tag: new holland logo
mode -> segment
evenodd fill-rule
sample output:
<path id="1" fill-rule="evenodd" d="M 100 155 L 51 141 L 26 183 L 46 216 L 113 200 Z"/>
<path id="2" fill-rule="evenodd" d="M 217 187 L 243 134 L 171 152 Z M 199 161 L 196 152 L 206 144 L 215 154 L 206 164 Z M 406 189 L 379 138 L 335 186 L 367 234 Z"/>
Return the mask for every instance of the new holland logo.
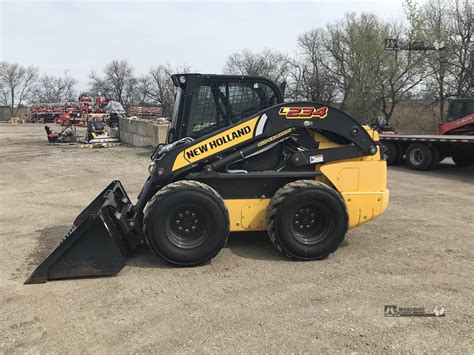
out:
<path id="1" fill-rule="evenodd" d="M 302 107 L 300 106 L 294 106 L 292 107 L 281 107 L 280 112 L 279 110 L 279 115 L 284 116 L 288 119 L 309 119 L 316 118 L 323 119 L 327 117 L 328 111 L 328 107 L 324 106 L 317 108 L 310 106 L 306 106 Z"/>
<path id="2" fill-rule="evenodd" d="M 225 144 L 233 141 L 247 134 L 251 133 L 251 126 L 246 126 L 235 131 L 229 133 L 201 145 L 193 148 L 189 150 L 185 151 L 186 157 L 187 159 L 191 160 L 196 157 L 202 154 L 219 147 Z"/>
<path id="3" fill-rule="evenodd" d="M 202 160 L 238 145 L 248 140 L 252 139 L 258 121 L 261 116 L 257 116 L 222 132 L 216 134 L 204 140 L 196 142 L 178 154 L 173 165 L 172 171 L 179 169 Z"/>

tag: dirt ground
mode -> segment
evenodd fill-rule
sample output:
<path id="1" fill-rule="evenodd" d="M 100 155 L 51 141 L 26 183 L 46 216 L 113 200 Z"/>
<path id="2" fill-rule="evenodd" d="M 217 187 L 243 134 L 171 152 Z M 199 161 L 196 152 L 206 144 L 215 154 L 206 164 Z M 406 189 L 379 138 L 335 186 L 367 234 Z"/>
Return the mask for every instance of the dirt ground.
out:
<path id="1" fill-rule="evenodd" d="M 474 351 L 473 324 L 474 168 L 459 170 L 450 163 L 443 163 L 437 171 L 419 173 L 400 167 L 389 169 L 390 205 L 384 215 L 350 232 L 340 249 L 325 260 L 314 262 L 292 262 L 278 255 L 264 233 L 232 235 L 226 248 L 210 264 L 193 268 L 171 268 L 144 249 L 134 254 L 117 277 L 49 282 L 37 285 L 22 285 L 28 275 L 82 209 L 113 179 L 120 179 L 132 198 L 136 197 L 147 175 L 148 151 L 121 146 L 108 149 L 83 149 L 70 145 L 47 145 L 43 126 L 1 124 L 0 131 L 0 353 L 71 353 L 216 352 L 271 353 L 275 352 L 382 351 L 444 351 L 465 353 Z M 446 318 L 384 318 L 384 305 L 396 305 L 404 307 L 445 307 Z"/>

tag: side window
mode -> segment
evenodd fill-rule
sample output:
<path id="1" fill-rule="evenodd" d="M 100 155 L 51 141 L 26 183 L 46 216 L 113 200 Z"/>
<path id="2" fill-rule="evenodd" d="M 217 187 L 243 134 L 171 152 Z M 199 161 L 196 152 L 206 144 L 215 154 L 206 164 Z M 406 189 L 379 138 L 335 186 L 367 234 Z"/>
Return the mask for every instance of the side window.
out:
<path id="1" fill-rule="evenodd" d="M 243 81 L 229 82 L 211 82 L 203 82 L 200 87 L 194 90 L 192 94 L 192 100 L 187 131 L 187 135 L 192 137 L 197 138 L 233 124 L 256 113 L 270 106 L 277 104 L 277 95 L 271 87 L 264 83 L 258 82 Z"/>
<path id="2" fill-rule="evenodd" d="M 452 121 L 462 117 L 463 116 L 464 108 L 464 102 L 460 101 L 453 101 L 451 105 L 450 110 L 447 121 Z"/>
<path id="3" fill-rule="evenodd" d="M 212 130 L 212 128 L 218 125 L 220 117 L 219 116 L 213 94 L 210 85 L 202 85 L 193 91 L 188 125 L 187 130 L 187 136 L 197 138 L 203 135 L 199 132 L 204 132 L 208 130 Z"/>
<path id="4" fill-rule="evenodd" d="M 474 100 L 466 102 L 464 113 L 464 116 L 466 116 L 474 113 Z"/>

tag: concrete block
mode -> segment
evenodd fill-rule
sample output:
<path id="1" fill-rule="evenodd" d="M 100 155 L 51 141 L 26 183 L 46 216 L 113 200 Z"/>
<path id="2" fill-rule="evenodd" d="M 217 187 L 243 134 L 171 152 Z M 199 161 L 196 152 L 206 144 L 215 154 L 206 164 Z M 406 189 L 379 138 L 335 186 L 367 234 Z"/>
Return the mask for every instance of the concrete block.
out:
<path id="1" fill-rule="evenodd" d="M 154 138 L 146 136 L 148 137 L 143 137 L 143 141 L 144 145 L 145 146 L 149 147 L 154 146 L 153 141 L 153 139 Z"/>
<path id="2" fill-rule="evenodd" d="M 154 129 L 153 131 L 154 122 L 152 121 L 148 121 L 147 123 L 147 127 L 146 136 L 152 138 L 153 140 L 154 134 Z"/>
<path id="3" fill-rule="evenodd" d="M 131 135 L 129 132 L 121 131 L 120 136 L 120 140 L 125 143 L 130 145 L 132 144 L 132 140 Z"/>
<path id="4" fill-rule="evenodd" d="M 164 143 L 166 142 L 169 126 L 169 124 L 154 124 L 153 127 L 153 141 L 155 145 L 159 144 Z"/>
<path id="5" fill-rule="evenodd" d="M 128 128 L 130 120 L 127 118 L 119 118 L 119 123 L 120 131 L 123 131 L 128 132 Z"/>
<path id="6" fill-rule="evenodd" d="M 145 146 L 144 137 L 136 134 L 132 134 L 132 141 L 131 145 L 135 146 L 136 147 L 141 147 Z"/>
<path id="7" fill-rule="evenodd" d="M 136 133 L 142 136 L 147 136 L 148 122 L 141 120 L 137 120 L 135 123 L 137 128 L 136 131 Z"/>
<path id="8" fill-rule="evenodd" d="M 134 133 L 136 134 L 137 132 L 137 125 L 135 120 L 133 119 L 132 119 L 128 121 L 127 128 L 127 132 Z"/>

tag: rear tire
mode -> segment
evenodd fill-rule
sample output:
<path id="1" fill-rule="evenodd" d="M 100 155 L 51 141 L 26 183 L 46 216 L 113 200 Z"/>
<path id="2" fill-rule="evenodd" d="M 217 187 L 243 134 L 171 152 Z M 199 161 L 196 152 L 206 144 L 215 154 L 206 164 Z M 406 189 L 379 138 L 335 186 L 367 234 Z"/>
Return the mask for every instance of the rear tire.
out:
<path id="1" fill-rule="evenodd" d="M 410 145 L 407 149 L 406 154 L 406 162 L 408 166 L 412 169 L 420 171 L 427 170 L 429 169 L 433 160 L 433 153 L 430 147 L 424 144 L 415 143 Z"/>
<path id="2" fill-rule="evenodd" d="M 456 166 L 461 167 L 469 167 L 474 161 L 474 156 L 470 155 L 466 153 L 455 153 L 457 154 L 453 154 L 452 158 L 456 165 Z"/>
<path id="3" fill-rule="evenodd" d="M 348 228 L 348 216 L 345 203 L 341 196 L 333 189 L 322 183 L 311 180 L 299 180 L 288 184 L 278 190 L 273 197 L 267 209 L 267 228 L 270 239 L 277 249 L 289 258 L 297 260 L 312 260 L 324 258 L 337 249 L 344 239 Z"/>
<path id="4" fill-rule="evenodd" d="M 158 191 L 148 204 L 144 213 L 144 225 L 145 239 L 152 251 L 171 264 L 182 266 L 192 266 L 206 262 L 216 256 L 225 245 L 230 230 L 229 215 L 223 200 L 217 192 L 207 185 L 197 181 L 183 180 L 168 185 Z"/>

